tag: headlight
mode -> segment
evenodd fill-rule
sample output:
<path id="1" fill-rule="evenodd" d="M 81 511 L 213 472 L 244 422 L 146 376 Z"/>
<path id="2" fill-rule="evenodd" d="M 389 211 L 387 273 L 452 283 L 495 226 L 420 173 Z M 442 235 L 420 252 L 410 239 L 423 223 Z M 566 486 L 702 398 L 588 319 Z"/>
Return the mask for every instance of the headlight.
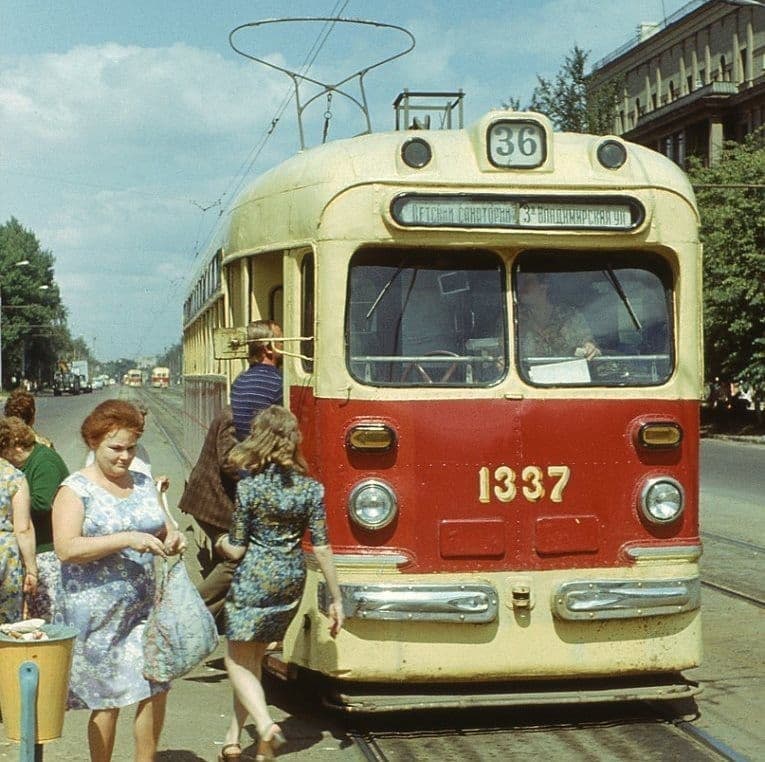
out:
<path id="1" fill-rule="evenodd" d="M 676 520 L 682 513 L 684 506 L 684 494 L 682 486 L 674 479 L 667 477 L 649 479 L 642 492 L 641 499 L 641 508 L 646 519 L 653 523 L 664 524 Z"/>
<path id="2" fill-rule="evenodd" d="M 597 157 L 602 166 L 609 169 L 618 169 L 626 162 L 627 156 L 627 152 L 625 146 L 621 143 L 615 140 L 605 140 L 597 147 Z"/>
<path id="3" fill-rule="evenodd" d="M 404 163 L 413 168 L 423 168 L 429 163 L 432 157 L 432 150 L 428 142 L 421 138 L 412 138 L 404 143 L 401 150 L 401 155 Z"/>
<path id="4" fill-rule="evenodd" d="M 364 529 L 373 530 L 386 527 L 394 520 L 397 510 L 397 503 L 395 495 L 391 487 L 379 480 L 371 479 L 359 483 L 353 488 L 348 501 L 349 512 L 352 520 Z"/>

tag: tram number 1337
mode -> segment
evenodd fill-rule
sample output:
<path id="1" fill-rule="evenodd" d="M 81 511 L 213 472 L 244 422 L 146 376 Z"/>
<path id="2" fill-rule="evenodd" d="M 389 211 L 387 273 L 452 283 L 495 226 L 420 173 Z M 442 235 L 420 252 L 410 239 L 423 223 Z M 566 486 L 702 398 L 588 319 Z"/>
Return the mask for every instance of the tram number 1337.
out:
<path id="1" fill-rule="evenodd" d="M 563 494 L 570 477 L 570 467 L 563 465 L 550 465 L 545 470 L 535 465 L 527 465 L 520 471 L 520 481 L 516 471 L 509 467 L 502 465 L 492 471 L 485 465 L 478 470 L 479 484 L 479 502 L 488 504 L 493 498 L 500 502 L 507 503 L 513 501 L 520 493 L 528 502 L 539 502 L 549 493 L 549 498 L 552 502 L 559 503 L 563 501 Z"/>

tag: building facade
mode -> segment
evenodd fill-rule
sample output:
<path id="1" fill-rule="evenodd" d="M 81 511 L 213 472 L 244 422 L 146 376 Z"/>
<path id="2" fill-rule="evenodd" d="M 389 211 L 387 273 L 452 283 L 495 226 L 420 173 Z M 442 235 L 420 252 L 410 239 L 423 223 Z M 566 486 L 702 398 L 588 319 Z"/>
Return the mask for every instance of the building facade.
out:
<path id="1" fill-rule="evenodd" d="M 614 133 L 634 142 L 651 147 L 684 166 L 689 155 L 700 156 L 708 165 L 716 162 L 725 140 L 742 140 L 745 135 L 765 124 L 765 4 L 757 0 L 693 0 L 662 22 L 642 24 L 635 38 L 594 65 L 590 80 L 593 89 L 616 85 L 619 94 L 614 121 Z"/>

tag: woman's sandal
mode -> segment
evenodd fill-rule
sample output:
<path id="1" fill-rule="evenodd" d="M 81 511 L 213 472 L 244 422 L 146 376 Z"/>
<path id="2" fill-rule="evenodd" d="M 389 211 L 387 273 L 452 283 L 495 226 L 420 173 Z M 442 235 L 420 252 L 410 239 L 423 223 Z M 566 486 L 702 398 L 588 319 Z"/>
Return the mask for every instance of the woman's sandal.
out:
<path id="1" fill-rule="evenodd" d="M 218 762 L 239 762 L 242 758 L 242 751 L 240 743 L 231 743 L 223 746 L 218 756 Z"/>
<path id="2" fill-rule="evenodd" d="M 265 762 L 276 759 L 276 752 L 287 743 L 281 729 L 277 724 L 273 723 L 269 728 L 267 732 L 262 735 L 257 748 L 256 762 Z"/>

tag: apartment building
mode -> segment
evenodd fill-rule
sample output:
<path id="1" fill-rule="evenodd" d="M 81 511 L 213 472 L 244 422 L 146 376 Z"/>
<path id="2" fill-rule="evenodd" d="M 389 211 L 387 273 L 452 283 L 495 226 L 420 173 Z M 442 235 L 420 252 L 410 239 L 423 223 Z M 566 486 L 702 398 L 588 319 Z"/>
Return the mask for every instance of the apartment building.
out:
<path id="1" fill-rule="evenodd" d="M 591 74 L 591 86 L 595 89 L 616 83 L 620 94 L 614 120 L 614 133 L 628 140 L 654 148 L 684 167 L 687 155 L 701 156 L 707 163 L 715 163 L 725 140 L 738 140 L 765 123 L 765 0 L 693 0 L 662 21 L 641 23 L 635 38 L 596 63 Z"/>

